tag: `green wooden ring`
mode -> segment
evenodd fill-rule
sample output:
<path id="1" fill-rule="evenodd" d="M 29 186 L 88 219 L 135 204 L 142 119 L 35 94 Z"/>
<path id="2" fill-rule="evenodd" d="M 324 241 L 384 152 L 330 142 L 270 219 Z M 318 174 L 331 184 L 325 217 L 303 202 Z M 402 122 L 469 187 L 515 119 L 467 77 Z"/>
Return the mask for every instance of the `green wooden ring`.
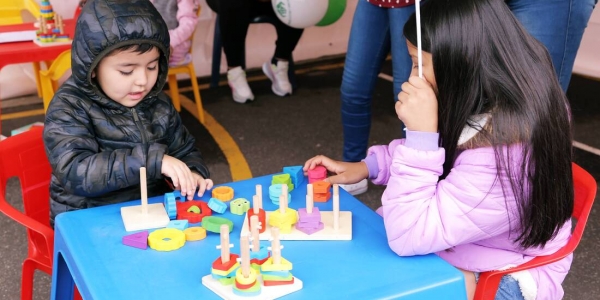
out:
<path id="1" fill-rule="evenodd" d="M 221 225 L 226 224 L 229 228 L 229 232 L 232 232 L 233 228 L 233 223 L 231 220 L 221 217 L 211 216 L 207 216 L 202 219 L 202 227 L 207 231 L 215 233 L 220 233 L 220 229 Z"/>

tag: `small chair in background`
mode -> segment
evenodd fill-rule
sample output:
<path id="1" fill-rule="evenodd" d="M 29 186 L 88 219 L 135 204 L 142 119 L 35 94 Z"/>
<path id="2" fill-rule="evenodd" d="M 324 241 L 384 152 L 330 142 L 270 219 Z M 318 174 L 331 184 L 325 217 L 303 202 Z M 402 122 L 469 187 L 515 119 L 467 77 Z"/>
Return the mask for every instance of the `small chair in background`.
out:
<path id="1" fill-rule="evenodd" d="M 181 104 L 179 94 L 177 79 L 176 75 L 182 73 L 189 75 L 192 86 L 198 117 L 200 123 L 204 124 L 205 120 L 204 116 L 204 112 L 197 79 L 194 68 L 193 60 L 188 63 L 189 64 L 178 66 L 173 66 L 169 67 L 168 74 L 168 82 L 169 90 L 172 102 L 175 107 L 177 111 L 181 111 Z M 194 34 L 191 35 L 190 40 L 192 43 L 192 47 L 190 47 L 190 54 L 192 54 L 193 44 L 193 40 Z M 201 11 L 201 7 L 198 7 L 197 15 L 199 18 Z"/>
<path id="2" fill-rule="evenodd" d="M 501 279 L 504 275 L 541 266 L 555 262 L 562 259 L 575 251 L 582 237 L 597 191 L 597 185 L 595 180 L 592 175 L 576 164 L 572 163 L 574 191 L 574 207 L 572 215 L 576 222 L 573 232 L 567 244 L 556 252 L 549 255 L 537 257 L 528 262 L 516 267 L 505 270 L 484 272 L 481 273 L 476 288 L 474 300 L 493 300 L 495 296 Z"/>
<path id="3" fill-rule="evenodd" d="M 40 81 L 42 92 L 42 96 L 44 108 L 44 112 L 48 109 L 49 104 L 52 99 L 57 88 L 57 83 L 59 79 L 63 76 L 65 72 L 71 68 L 71 51 L 70 49 L 61 53 L 53 62 L 50 66 L 48 70 L 41 70 L 39 74 L 40 74 Z"/>

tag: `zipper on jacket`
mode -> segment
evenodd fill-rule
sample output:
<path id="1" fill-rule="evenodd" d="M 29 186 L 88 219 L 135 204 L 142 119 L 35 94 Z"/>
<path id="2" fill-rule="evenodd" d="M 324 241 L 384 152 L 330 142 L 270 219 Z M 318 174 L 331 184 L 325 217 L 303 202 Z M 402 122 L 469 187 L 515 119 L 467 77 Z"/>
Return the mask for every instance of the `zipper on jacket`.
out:
<path id="1" fill-rule="evenodd" d="M 129 109 L 131 110 L 134 120 L 137 126 L 141 133 L 144 156 L 144 159 L 143 166 L 146 167 L 146 163 L 148 151 L 147 140 L 147 136 L 139 117 L 135 108 L 133 108 Z"/>

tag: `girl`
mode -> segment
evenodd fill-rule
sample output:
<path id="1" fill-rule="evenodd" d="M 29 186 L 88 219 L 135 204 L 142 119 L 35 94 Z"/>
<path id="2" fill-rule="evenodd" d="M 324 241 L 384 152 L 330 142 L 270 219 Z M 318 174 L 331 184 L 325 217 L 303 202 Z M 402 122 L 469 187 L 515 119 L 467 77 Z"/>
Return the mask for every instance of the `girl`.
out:
<path id="1" fill-rule="evenodd" d="M 464 272 L 469 298 L 473 296 L 479 272 L 507 268 L 524 263 L 537 256 L 551 254 L 566 244 L 570 236 L 573 193 L 571 166 L 571 131 L 567 99 L 562 91 L 545 48 L 525 31 L 502 0 L 427 0 L 421 8 L 423 61 L 423 78 L 417 77 L 416 21 L 414 14 L 404 27 L 409 52 L 413 60 L 413 70 L 408 82 L 403 83 L 396 106 L 397 117 L 407 126 L 406 139 L 392 141 L 388 146 L 372 146 L 363 162 L 351 163 L 335 161 L 323 156 L 314 157 L 305 163 L 305 171 L 321 164 L 337 175 L 327 178 L 330 183 L 354 183 L 369 177 L 374 183 L 387 185 L 379 212 L 383 216 L 390 248 L 401 256 L 435 253 Z M 495 299 L 560 299 L 563 295 L 562 283 L 573 261 L 571 255 L 556 263 L 504 276 Z"/>
<path id="2" fill-rule="evenodd" d="M 189 51 L 192 45 L 190 39 L 193 34 L 198 21 L 197 15 L 198 5 L 196 0 L 151 0 L 165 21 L 169 30 L 171 55 L 169 61 L 169 66 L 187 65 L 193 59 Z"/>

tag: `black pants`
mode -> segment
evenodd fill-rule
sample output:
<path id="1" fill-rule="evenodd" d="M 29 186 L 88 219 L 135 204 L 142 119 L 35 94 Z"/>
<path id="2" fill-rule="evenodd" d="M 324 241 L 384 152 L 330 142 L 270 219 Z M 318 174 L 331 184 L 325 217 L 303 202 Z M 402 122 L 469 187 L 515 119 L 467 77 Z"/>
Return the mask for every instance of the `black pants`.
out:
<path id="1" fill-rule="evenodd" d="M 278 19 L 274 12 L 270 1 L 264 2 L 253 0 L 243 0 L 231 5 L 225 4 L 229 1 L 221 1 L 218 11 L 220 21 L 219 23 L 221 34 L 222 42 L 228 66 L 233 67 L 242 66 L 244 61 L 245 49 L 245 41 L 247 33 L 251 20 L 258 16 L 268 16 L 275 20 L 275 27 L 277 35 L 276 47 L 274 57 L 286 60 L 290 60 L 292 52 L 295 48 L 304 30 L 290 27 L 285 24 Z"/>

